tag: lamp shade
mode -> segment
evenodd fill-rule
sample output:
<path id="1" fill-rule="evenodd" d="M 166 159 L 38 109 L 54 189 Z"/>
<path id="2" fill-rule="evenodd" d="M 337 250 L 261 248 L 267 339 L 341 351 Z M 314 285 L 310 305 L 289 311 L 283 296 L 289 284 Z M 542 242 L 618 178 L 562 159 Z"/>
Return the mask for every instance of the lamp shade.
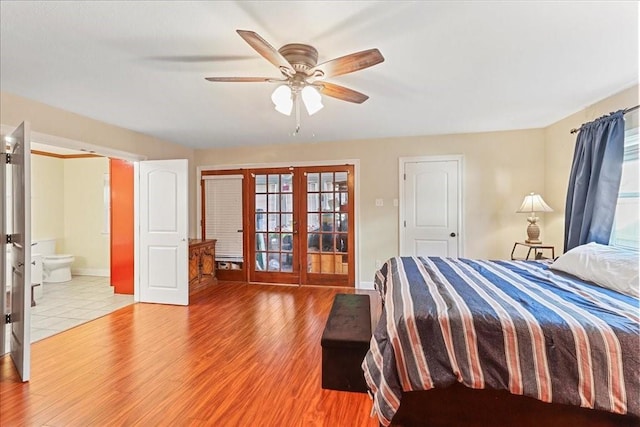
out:
<path id="1" fill-rule="evenodd" d="M 313 115 L 318 111 L 323 108 L 322 98 L 318 90 L 311 86 L 305 86 L 302 90 L 301 94 L 303 102 L 307 111 L 309 115 Z"/>
<path id="2" fill-rule="evenodd" d="M 551 212 L 554 210 L 546 204 L 542 197 L 539 194 L 531 193 L 525 197 L 521 206 L 516 212 L 521 213 L 546 212 Z"/>
<path id="3" fill-rule="evenodd" d="M 281 85 L 276 88 L 272 94 L 271 99 L 275 106 L 276 111 L 277 111 L 288 116 L 291 114 L 293 107 L 292 92 L 289 86 L 285 85 Z"/>

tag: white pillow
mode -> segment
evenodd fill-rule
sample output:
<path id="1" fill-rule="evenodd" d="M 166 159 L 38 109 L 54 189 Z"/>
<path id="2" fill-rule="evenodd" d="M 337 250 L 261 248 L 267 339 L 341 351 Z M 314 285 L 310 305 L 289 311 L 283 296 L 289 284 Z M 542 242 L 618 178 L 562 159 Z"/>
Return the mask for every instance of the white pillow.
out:
<path id="1" fill-rule="evenodd" d="M 564 254 L 551 264 L 550 268 L 570 274 L 604 287 L 636 297 L 640 299 L 639 282 L 639 252 L 630 251 L 595 243 L 589 243 L 573 248 Z"/>

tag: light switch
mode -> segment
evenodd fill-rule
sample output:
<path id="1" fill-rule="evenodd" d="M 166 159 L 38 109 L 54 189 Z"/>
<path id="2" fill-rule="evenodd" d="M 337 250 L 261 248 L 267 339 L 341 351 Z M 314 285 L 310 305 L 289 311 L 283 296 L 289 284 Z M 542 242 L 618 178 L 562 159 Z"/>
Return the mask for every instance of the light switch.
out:
<path id="1" fill-rule="evenodd" d="M 383 199 L 379 198 L 375 200 L 375 203 L 376 207 L 382 207 L 383 205 Z"/>

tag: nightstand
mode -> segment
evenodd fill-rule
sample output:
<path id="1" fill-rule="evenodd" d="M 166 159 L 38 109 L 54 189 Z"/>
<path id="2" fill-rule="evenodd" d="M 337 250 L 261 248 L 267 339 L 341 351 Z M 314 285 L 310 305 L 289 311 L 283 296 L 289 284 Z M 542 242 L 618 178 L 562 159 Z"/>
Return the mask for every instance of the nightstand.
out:
<path id="1" fill-rule="evenodd" d="M 534 259 L 537 260 L 545 259 L 549 259 L 549 257 L 544 255 L 544 251 L 550 251 L 551 255 L 551 259 L 555 259 L 555 249 L 553 245 L 536 244 L 521 242 L 515 242 L 511 254 L 511 260 L 522 259 L 529 260 L 533 252 Z M 514 256 L 516 249 L 519 245 L 528 249 L 528 250 L 525 258 L 517 258 Z"/>

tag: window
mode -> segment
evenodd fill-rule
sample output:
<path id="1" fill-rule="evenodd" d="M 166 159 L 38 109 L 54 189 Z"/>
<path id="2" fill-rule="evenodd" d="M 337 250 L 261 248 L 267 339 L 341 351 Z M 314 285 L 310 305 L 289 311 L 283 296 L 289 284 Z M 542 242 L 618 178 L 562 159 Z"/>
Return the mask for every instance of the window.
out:
<path id="1" fill-rule="evenodd" d="M 216 259 L 221 260 L 242 262 L 243 258 L 242 185 L 243 175 L 203 175 L 204 187 L 204 222 L 206 239 L 217 239 L 216 246 Z"/>
<path id="2" fill-rule="evenodd" d="M 638 116 L 637 110 L 625 117 L 625 144 L 621 183 L 618 198 L 612 234 L 610 241 L 611 245 L 623 248 L 638 250 L 640 238 L 640 177 L 639 173 L 640 165 L 639 159 Z"/>

